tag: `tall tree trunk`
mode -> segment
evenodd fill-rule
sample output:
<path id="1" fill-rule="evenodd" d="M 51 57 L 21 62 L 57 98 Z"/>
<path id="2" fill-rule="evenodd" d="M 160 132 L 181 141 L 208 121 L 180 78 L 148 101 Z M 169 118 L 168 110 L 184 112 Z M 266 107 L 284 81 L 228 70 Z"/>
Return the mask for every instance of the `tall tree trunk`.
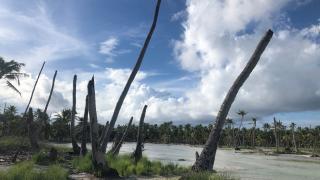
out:
<path id="1" fill-rule="evenodd" d="M 212 170 L 214 163 L 216 152 L 222 129 L 231 106 L 239 90 L 251 73 L 258 62 L 262 54 L 269 42 L 273 34 L 272 30 L 268 30 L 262 39 L 259 43 L 255 51 L 244 69 L 238 77 L 230 89 L 223 102 L 216 118 L 215 124 L 213 128 L 199 157 L 196 161 L 192 167 L 192 170 L 197 171 Z"/>
<path id="2" fill-rule="evenodd" d="M 43 64 L 39 72 L 38 76 L 34 85 L 33 88 L 29 101 L 25 110 L 24 114 L 25 116 L 27 112 L 31 103 L 34 93 L 36 87 L 40 76 L 44 67 L 45 63 L 44 61 Z"/>
<path id="3" fill-rule="evenodd" d="M 77 143 L 76 140 L 74 130 L 75 119 L 76 109 L 76 87 L 77 79 L 77 75 L 74 75 L 73 82 L 73 101 L 72 108 L 71 121 L 71 125 L 70 134 L 72 143 L 73 153 L 75 154 L 79 154 L 80 152 L 80 148 Z"/>
<path id="4" fill-rule="evenodd" d="M 102 146 L 106 131 L 108 129 L 109 125 L 109 121 L 107 121 L 105 126 L 104 127 L 99 140 L 99 146 L 101 147 Z"/>
<path id="5" fill-rule="evenodd" d="M 114 139 L 110 150 L 106 153 L 108 154 L 113 154 L 114 149 L 115 150 L 121 139 L 121 133 L 117 131 L 114 138 L 112 139 Z"/>
<path id="6" fill-rule="evenodd" d="M 90 136 L 91 140 L 92 156 L 92 162 L 95 172 L 97 172 L 102 176 L 119 176 L 116 171 L 113 170 L 109 168 L 105 159 L 104 153 L 99 150 L 99 146 L 98 141 L 99 136 L 97 118 L 96 106 L 95 93 L 94 81 L 94 77 L 89 81 L 88 86 L 88 110 L 90 118 Z"/>
<path id="7" fill-rule="evenodd" d="M 140 119 L 138 130 L 137 139 L 137 143 L 136 148 L 133 154 L 133 159 L 134 157 L 135 162 L 138 162 L 142 157 L 143 141 L 144 135 L 143 136 L 144 128 L 143 130 L 144 124 L 144 120 L 147 108 L 147 105 L 145 105 L 142 112 Z"/>
<path id="8" fill-rule="evenodd" d="M 54 87 L 55 83 L 56 76 L 57 74 L 57 69 L 54 74 L 51 88 L 49 96 L 45 107 L 44 112 L 45 114 L 47 112 L 48 106 L 50 102 Z"/>
<path id="9" fill-rule="evenodd" d="M 121 147 L 124 141 L 127 136 L 128 131 L 132 123 L 133 119 L 133 117 L 131 117 L 129 122 L 122 136 L 122 137 L 114 150 L 113 152 L 112 150 L 112 154 L 115 156 L 119 154 Z"/>
<path id="10" fill-rule="evenodd" d="M 52 95 L 55 83 L 56 76 L 57 74 L 57 69 L 54 74 L 51 88 L 49 96 L 45 107 L 42 115 L 41 119 L 43 120 L 44 124 L 43 123 L 44 127 L 44 135 L 45 139 L 48 139 L 49 137 L 49 130 L 50 126 L 48 122 L 47 121 L 49 118 L 46 113 L 47 113 L 47 111 Z"/>
<path id="11" fill-rule="evenodd" d="M 143 60 L 146 51 L 156 26 L 160 7 L 161 1 L 162 0 L 157 0 L 157 3 L 152 24 L 149 32 L 142 48 L 136 63 L 125 86 L 119 98 L 113 113 L 112 118 L 111 118 L 109 127 L 106 130 L 105 136 L 103 137 L 103 141 L 101 146 L 101 150 L 105 153 L 107 146 L 107 142 L 108 144 L 110 136 L 112 129 L 113 129 L 118 116 L 122 105 L 131 85 L 135 77 L 138 72 Z"/>
<path id="12" fill-rule="evenodd" d="M 294 151 L 297 152 L 298 152 L 295 138 L 294 125 L 292 128 L 292 139 L 294 147 Z"/>
<path id="13" fill-rule="evenodd" d="M 80 151 L 81 156 L 82 156 L 86 155 L 87 151 L 86 142 L 87 144 L 87 131 L 88 115 L 88 96 L 87 94 L 85 103 L 85 108 L 83 120 L 82 125 L 82 136 L 81 149 L 81 153 Z"/>
<path id="14" fill-rule="evenodd" d="M 278 130 L 277 125 L 278 127 L 276 120 L 274 116 L 274 133 L 276 144 L 276 152 L 279 152 L 279 143 L 278 134 Z"/>
<path id="15" fill-rule="evenodd" d="M 28 118 L 26 117 L 27 113 L 27 112 L 31 103 L 34 93 L 36 87 L 41 74 L 45 64 L 45 61 L 44 61 L 42 66 L 38 74 L 37 78 L 33 87 L 33 89 L 29 99 L 29 101 L 23 115 L 23 118 Z M 14 163 L 15 161 L 16 163 L 16 160 L 21 150 L 22 149 L 18 148 L 15 153 L 11 161 Z M 22 143 L 24 143 L 23 141 Z"/>
<path id="16" fill-rule="evenodd" d="M 37 130 L 34 123 L 33 118 L 34 120 L 33 112 L 32 108 L 29 108 L 28 116 L 27 118 L 28 134 L 30 142 L 30 143 L 32 150 L 37 151 L 39 150 L 39 146 L 37 140 Z"/>
<path id="17" fill-rule="evenodd" d="M 256 121 L 254 121 L 254 123 L 252 135 L 252 148 L 255 148 L 255 137 L 256 139 L 255 133 L 256 125 Z"/>

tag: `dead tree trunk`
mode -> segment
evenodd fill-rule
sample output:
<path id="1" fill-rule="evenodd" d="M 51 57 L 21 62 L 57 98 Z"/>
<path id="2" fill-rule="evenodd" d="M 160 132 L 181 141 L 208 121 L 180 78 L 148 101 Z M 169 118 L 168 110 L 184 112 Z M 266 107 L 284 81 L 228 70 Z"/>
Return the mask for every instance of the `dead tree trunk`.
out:
<path id="1" fill-rule="evenodd" d="M 49 122 L 47 121 L 49 118 L 46 113 L 47 113 L 47 111 L 52 95 L 55 83 L 56 76 L 57 74 L 57 69 L 54 74 L 51 88 L 50 92 L 46 105 L 44 109 L 43 114 L 41 112 L 42 117 L 41 118 L 43 122 L 44 134 L 45 139 L 48 139 L 49 137 L 49 131 L 50 125 L 49 127 Z"/>
<path id="2" fill-rule="evenodd" d="M 99 145 L 102 146 L 104 137 L 107 129 L 108 129 L 109 125 L 109 121 L 107 121 L 105 126 L 104 127 L 99 140 Z"/>
<path id="3" fill-rule="evenodd" d="M 116 147 L 112 152 L 113 155 L 115 156 L 119 154 L 121 147 L 124 141 L 127 136 L 128 131 L 132 123 L 133 119 L 133 117 L 131 117 L 129 122 L 122 136 L 122 137 L 119 142 L 116 146 Z"/>
<path id="4" fill-rule="evenodd" d="M 32 108 L 29 108 L 29 110 L 27 120 L 28 134 L 30 142 L 31 147 L 33 151 L 37 151 L 39 150 L 39 146 L 37 140 L 37 134 L 36 132 L 37 130 L 34 123 L 33 118 L 34 120 L 33 112 Z"/>
<path id="5" fill-rule="evenodd" d="M 55 83 L 56 76 L 57 74 L 57 69 L 54 74 L 51 88 L 49 96 L 44 110 L 44 113 L 48 112 L 47 111 L 48 106 L 50 102 L 54 87 Z"/>
<path id="6" fill-rule="evenodd" d="M 71 125 L 70 134 L 72 143 L 73 153 L 75 154 L 79 154 L 80 152 L 80 148 L 77 143 L 76 140 L 74 130 L 75 119 L 76 109 L 76 89 L 77 75 L 74 75 L 73 82 L 73 101 L 72 108 L 71 121 Z"/>
<path id="7" fill-rule="evenodd" d="M 116 132 L 116 134 L 114 138 L 113 143 L 110 150 L 106 153 L 108 154 L 112 154 L 114 150 L 115 150 L 121 139 L 121 135 L 120 132 Z"/>
<path id="8" fill-rule="evenodd" d="M 136 63 L 125 86 L 119 98 L 113 113 L 108 129 L 106 129 L 105 136 L 103 137 L 103 141 L 101 146 L 101 150 L 105 153 L 107 146 L 107 144 L 109 140 L 112 129 L 113 129 L 118 116 L 122 105 L 131 85 L 135 77 L 138 72 L 143 60 L 146 51 L 156 26 L 160 7 L 161 1 L 162 0 L 157 0 L 157 3 L 152 24 L 150 30 L 142 48 Z"/>
<path id="9" fill-rule="evenodd" d="M 84 115 L 82 125 L 82 136 L 81 149 L 81 153 L 80 151 L 81 156 L 82 156 L 86 155 L 87 151 L 86 142 L 87 144 L 87 131 L 88 115 L 88 94 L 86 97 L 86 101 Z"/>
<path id="10" fill-rule="evenodd" d="M 294 147 L 294 150 L 297 154 L 298 151 L 295 138 L 295 128 L 294 124 L 291 128 L 293 129 L 291 129 L 292 133 L 292 139 Z"/>
<path id="11" fill-rule="evenodd" d="M 223 127 L 227 116 L 233 102 L 234 101 L 239 90 L 251 73 L 258 62 L 262 54 L 269 42 L 272 37 L 273 33 L 271 30 L 268 30 L 262 39 L 259 43 L 255 51 L 244 69 L 235 81 L 226 96 L 221 106 L 215 121 L 215 125 L 211 131 L 209 136 L 203 149 L 199 157 L 196 161 L 192 167 L 192 170 L 197 171 L 212 170 L 214 164 L 217 147 L 220 139 L 221 133 Z"/>
<path id="12" fill-rule="evenodd" d="M 144 135 L 143 136 L 144 128 L 143 130 L 144 126 L 144 120 L 147 108 L 147 105 L 145 105 L 142 112 L 140 119 L 138 130 L 137 139 L 137 143 L 136 148 L 133 154 L 134 161 L 137 162 L 142 158 L 143 141 Z"/>
<path id="13" fill-rule="evenodd" d="M 105 160 L 104 153 L 99 150 L 98 138 L 99 136 L 97 120 L 96 104 L 95 99 L 94 77 L 89 81 L 88 86 L 88 109 L 90 120 L 90 132 L 92 151 L 92 162 L 95 172 L 99 172 L 100 175 L 106 177 L 104 176 L 115 177 L 119 177 L 118 173 L 114 170 L 108 167 L 107 163 Z"/>
<path id="14" fill-rule="evenodd" d="M 33 88 L 29 101 L 25 110 L 24 114 L 25 116 L 28 110 L 33 97 L 34 92 L 40 76 L 44 67 L 45 63 L 44 61 L 43 64 L 39 72 L 38 76 L 34 85 Z"/>
<path id="15" fill-rule="evenodd" d="M 279 152 L 279 146 L 278 131 L 278 127 L 275 117 L 274 118 L 274 133 L 276 144 L 276 152 Z"/>
<path id="16" fill-rule="evenodd" d="M 44 67 L 45 63 L 44 61 L 43 64 L 40 70 L 37 78 L 33 87 L 33 89 L 29 99 L 29 101 L 25 110 L 24 115 L 23 113 L 23 118 L 27 118 L 27 112 L 31 103 L 34 93 L 36 87 L 40 76 Z M 21 149 L 18 148 L 13 157 L 11 161 L 14 163 L 15 161 L 16 163 L 16 160 L 21 150 Z M 24 143 L 23 141 L 22 143 Z"/>

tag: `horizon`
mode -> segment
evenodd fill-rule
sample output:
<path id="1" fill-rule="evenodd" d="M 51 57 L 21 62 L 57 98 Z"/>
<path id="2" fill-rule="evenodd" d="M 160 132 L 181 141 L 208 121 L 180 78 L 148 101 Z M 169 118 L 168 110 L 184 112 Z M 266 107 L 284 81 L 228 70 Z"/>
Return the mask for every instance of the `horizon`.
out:
<path id="1" fill-rule="evenodd" d="M 320 17 L 317 12 L 320 2 L 315 0 L 298 1 L 294 0 L 271 1 L 248 3 L 201 1 L 192 0 L 184 1 L 165 0 L 161 7 L 158 24 L 141 68 L 129 92 L 119 116 L 118 124 L 126 124 L 130 116 L 134 116 L 137 123 L 144 103 L 149 105 L 146 115 L 146 123 L 154 124 L 168 121 L 201 124 L 213 121 L 227 91 L 248 60 L 261 37 L 267 29 L 271 28 L 275 34 L 252 75 L 241 89 L 228 116 L 236 119 L 240 117 L 235 113 L 240 109 L 248 112 L 247 118 L 258 117 L 258 126 L 266 122 L 271 122 L 274 116 L 286 124 L 294 122 L 299 126 L 306 127 L 319 125 L 320 113 L 320 83 L 317 78 L 320 74 Z M 58 70 L 56 85 L 48 111 L 52 113 L 71 107 L 72 89 L 72 79 L 74 74 L 78 74 L 77 93 L 77 111 L 79 115 L 83 113 L 87 82 L 93 74 L 96 78 L 98 122 L 103 124 L 110 119 L 116 102 L 132 68 L 151 23 L 155 2 L 146 0 L 135 2 L 125 0 L 113 1 L 49 1 L 16 1 L 2 0 L 0 6 L 0 56 L 7 60 L 13 59 L 26 64 L 23 70 L 32 76 L 22 79 L 19 87 L 22 93 L 21 98 L 2 84 L 0 95 L 1 102 L 17 106 L 20 113 L 25 108 L 34 82 L 43 61 L 47 62 L 35 93 L 31 107 L 43 109 L 50 90 L 53 73 Z M 259 7 L 268 7 L 259 12 Z"/>

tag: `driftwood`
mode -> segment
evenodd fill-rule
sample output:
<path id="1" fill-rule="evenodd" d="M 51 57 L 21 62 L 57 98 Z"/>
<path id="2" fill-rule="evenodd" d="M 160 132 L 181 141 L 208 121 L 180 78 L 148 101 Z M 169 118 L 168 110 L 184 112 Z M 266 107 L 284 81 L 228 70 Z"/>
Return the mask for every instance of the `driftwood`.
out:
<path id="1" fill-rule="evenodd" d="M 105 133 L 103 139 L 101 147 L 101 151 L 105 152 L 107 147 L 112 130 L 113 129 L 118 116 L 122 105 L 128 92 L 131 85 L 135 77 L 139 70 L 143 60 L 146 51 L 156 26 L 160 7 L 161 1 L 162 0 L 158 0 L 157 3 L 155 10 L 153 21 L 149 32 L 147 36 L 136 63 L 123 90 L 119 98 L 113 113 L 112 118 L 111 118 L 109 127 L 107 128 Z"/>
<path id="2" fill-rule="evenodd" d="M 144 136 L 143 131 L 144 133 L 144 120 L 147 108 L 147 105 L 145 105 L 142 112 L 140 119 L 138 130 L 137 139 L 137 143 L 136 148 L 133 154 L 134 161 L 137 162 L 142 158 L 143 142 L 144 137 L 142 136 Z"/>
<path id="3" fill-rule="evenodd" d="M 124 141 L 127 136 L 128 131 L 132 123 L 133 119 L 133 117 L 131 117 L 129 122 L 124 132 L 123 133 L 122 137 L 119 142 L 116 146 L 114 150 L 112 152 L 113 155 L 115 156 L 119 154 L 121 147 Z"/>
<path id="4" fill-rule="evenodd" d="M 246 66 L 237 78 L 230 89 L 225 98 L 221 106 L 216 119 L 214 127 L 212 129 L 204 147 L 199 157 L 195 162 L 192 167 L 192 171 L 199 171 L 212 170 L 214 164 L 217 147 L 220 139 L 222 129 L 224 125 L 227 116 L 233 102 L 234 101 L 239 90 L 251 73 L 258 62 L 263 52 L 272 38 L 273 32 L 269 29 L 259 43 L 257 47 Z"/>
<path id="5" fill-rule="evenodd" d="M 83 156 L 87 153 L 87 149 L 86 145 L 87 141 L 87 132 L 88 116 L 88 94 L 86 97 L 86 101 L 84 115 L 82 125 L 82 136 L 81 149 L 81 153 L 80 151 L 81 156 Z"/>
<path id="6" fill-rule="evenodd" d="M 76 141 L 74 130 L 75 119 L 76 109 L 76 89 L 77 75 L 74 75 L 73 82 L 73 101 L 72 108 L 71 121 L 70 134 L 72 143 L 73 153 L 75 154 L 79 154 L 80 152 L 80 147 L 78 145 Z"/>

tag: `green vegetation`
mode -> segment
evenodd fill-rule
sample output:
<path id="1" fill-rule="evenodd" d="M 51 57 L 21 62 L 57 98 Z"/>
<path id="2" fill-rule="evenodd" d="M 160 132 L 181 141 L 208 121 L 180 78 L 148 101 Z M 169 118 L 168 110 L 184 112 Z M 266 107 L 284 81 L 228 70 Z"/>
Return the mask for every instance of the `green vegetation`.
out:
<path id="1" fill-rule="evenodd" d="M 186 180 L 233 180 L 236 179 L 232 177 L 227 174 L 220 174 L 209 172 L 198 172 L 200 173 L 192 172 L 194 173 L 189 173 L 183 176 L 181 179 Z"/>
<path id="2" fill-rule="evenodd" d="M 135 164 L 132 158 L 128 155 L 122 155 L 115 157 L 108 155 L 106 159 L 110 167 L 116 169 L 118 173 L 122 176 L 127 177 L 133 175 L 140 175 L 147 176 L 158 175 L 165 176 L 180 175 L 188 172 L 190 169 L 173 164 L 169 164 L 165 165 L 160 162 L 156 161 L 151 161 L 144 157 L 139 161 Z M 91 155 L 90 153 L 83 157 L 79 157 L 74 159 L 72 164 L 78 171 L 83 172 L 87 172 L 92 173 L 93 169 L 91 159 Z"/>
<path id="3" fill-rule="evenodd" d="M 0 171 L 0 179 L 3 180 L 55 180 L 60 180 L 67 179 L 68 177 L 68 171 L 58 165 L 53 165 L 47 166 L 49 167 L 45 169 L 41 169 L 37 168 L 33 161 L 25 161 L 25 162 L 19 163 L 9 168 L 9 170 L 5 171 Z"/>
<path id="4" fill-rule="evenodd" d="M 30 147 L 30 145 L 28 139 L 26 138 L 14 136 L 5 136 L 0 138 L 0 152 L 7 152 L 14 151 L 18 148 L 25 149 L 29 149 Z M 21 143 L 24 142 L 26 143 Z"/>

